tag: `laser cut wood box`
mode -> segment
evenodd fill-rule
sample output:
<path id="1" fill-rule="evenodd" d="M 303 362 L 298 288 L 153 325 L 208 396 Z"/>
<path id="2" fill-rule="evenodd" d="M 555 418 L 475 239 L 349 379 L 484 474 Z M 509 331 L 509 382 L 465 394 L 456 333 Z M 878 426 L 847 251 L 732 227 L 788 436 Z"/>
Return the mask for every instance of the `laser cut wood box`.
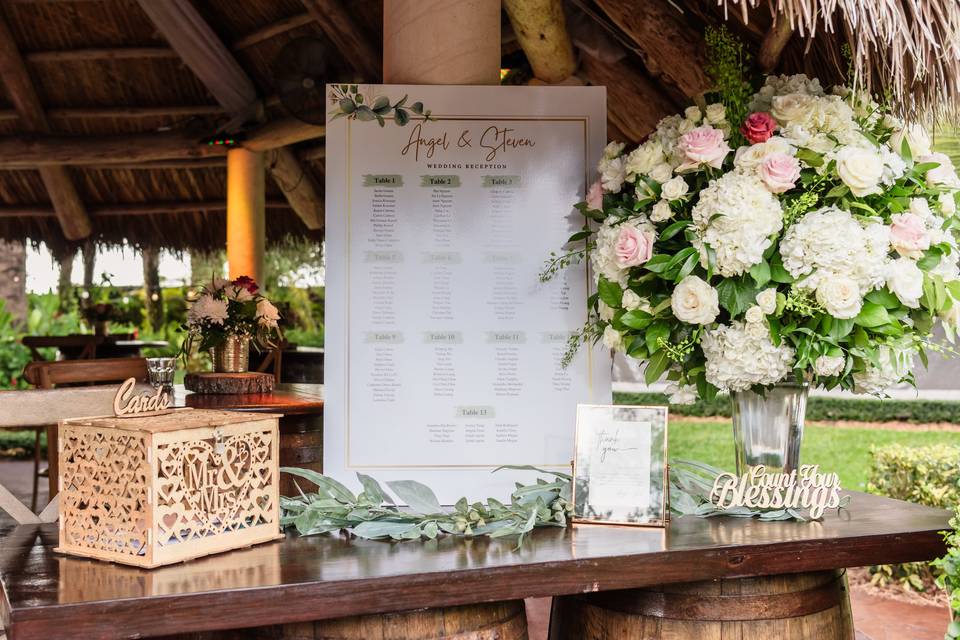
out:
<path id="1" fill-rule="evenodd" d="M 110 417 L 63 420 L 59 427 L 59 552 L 148 568 L 160 566 L 281 538 L 278 479 L 278 415 L 186 409 L 160 416 L 124 418 Z"/>

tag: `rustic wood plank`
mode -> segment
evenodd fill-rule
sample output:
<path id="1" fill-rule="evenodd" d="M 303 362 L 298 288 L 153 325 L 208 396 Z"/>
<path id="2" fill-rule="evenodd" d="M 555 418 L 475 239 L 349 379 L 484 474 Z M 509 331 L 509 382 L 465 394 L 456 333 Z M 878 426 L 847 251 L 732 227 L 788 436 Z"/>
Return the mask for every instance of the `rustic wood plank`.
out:
<path id="1" fill-rule="evenodd" d="M 327 535 L 286 540 L 149 572 L 55 555 L 56 526 L 40 525 L 38 539 L 4 548 L 12 527 L 0 528 L 0 578 L 4 586 L 0 607 L 5 610 L 11 640 L 83 639 L 115 636 L 137 637 L 297 622 L 441 606 L 644 587 L 661 584 L 815 571 L 872 564 L 927 560 L 942 554 L 945 548 L 939 531 L 947 527 L 949 512 L 852 491 L 852 504 L 840 514 L 828 513 L 822 522 L 761 522 L 743 519 L 686 517 L 675 519 L 666 530 L 581 525 L 566 529 L 536 529 L 519 552 L 512 551 L 517 541 L 444 537 L 432 543 L 387 543 Z"/>
<path id="2" fill-rule="evenodd" d="M 641 3 L 630 0 L 595 0 L 597 4 L 615 24 L 631 38 L 640 52 L 644 63 L 651 76 L 671 85 L 686 97 L 694 97 L 709 88 L 709 82 L 704 70 L 705 56 L 702 44 L 702 35 L 685 21 L 683 15 L 667 0 L 647 0 Z"/>
<path id="3" fill-rule="evenodd" d="M 126 134 L 106 136 L 81 136 L 25 135 L 0 137 L 0 169 L 27 169 L 41 166 L 68 165 L 98 165 L 178 159 L 189 159 L 226 156 L 227 148 L 223 146 L 203 144 L 197 139 L 179 132 L 164 133 Z"/>
<path id="4" fill-rule="evenodd" d="M 146 59 L 173 59 L 178 57 L 176 52 L 168 47 L 119 47 L 115 48 L 90 48 L 35 51 L 25 53 L 24 58 L 31 63 L 55 63 L 79 61 L 92 61 Z"/>
<path id="5" fill-rule="evenodd" d="M 226 205 L 225 201 L 184 201 L 180 202 L 168 202 L 153 204 L 146 204 L 138 203 L 114 205 L 105 205 L 92 208 L 90 212 L 93 217 L 106 216 L 131 216 L 165 214 L 188 213 L 199 211 L 226 211 Z M 0 207 L 0 218 L 13 218 L 26 217 L 39 218 L 55 216 L 55 212 L 50 208 L 25 206 Z M 289 209 L 290 205 L 286 200 L 270 199 L 265 202 L 266 209 Z"/>
<path id="6" fill-rule="evenodd" d="M 244 36 L 233 42 L 232 48 L 235 52 L 255 45 L 286 32 L 314 22 L 312 15 L 305 12 L 284 19 L 256 30 Z"/>
<path id="7" fill-rule="evenodd" d="M 340 0 L 302 0 L 307 11 L 333 43 L 338 51 L 343 53 L 361 76 L 358 80 L 364 82 L 376 82 L 381 76 L 381 54 L 361 32 L 345 6 Z"/>
<path id="8" fill-rule="evenodd" d="M 43 108 L 23 59 L 4 18 L 0 15 L 0 75 L 23 128 L 30 132 L 49 133 L 51 129 Z M 65 167 L 45 167 L 40 170 L 43 183 L 56 212 L 64 236 L 69 240 L 81 240 L 93 233 L 91 220 Z"/>

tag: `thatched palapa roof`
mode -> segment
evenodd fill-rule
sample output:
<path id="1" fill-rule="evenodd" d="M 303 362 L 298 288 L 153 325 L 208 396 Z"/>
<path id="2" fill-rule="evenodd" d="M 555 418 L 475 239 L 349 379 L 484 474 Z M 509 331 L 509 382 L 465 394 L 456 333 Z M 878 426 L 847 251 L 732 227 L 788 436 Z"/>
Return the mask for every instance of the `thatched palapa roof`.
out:
<path id="1" fill-rule="evenodd" d="M 216 132 L 236 133 L 245 147 L 267 151 L 268 236 L 274 240 L 287 234 L 323 237 L 323 127 L 295 119 L 279 104 L 276 60 L 287 44 L 306 35 L 320 39 L 326 52 L 326 81 L 380 81 L 383 0 L 3 0 L 0 4 L 0 239 L 47 241 L 57 252 L 86 239 L 179 249 L 223 247 L 226 176 L 223 147 L 200 144 Z M 725 24 L 743 41 L 762 70 L 817 76 L 826 85 L 845 81 L 850 63 L 843 50 L 848 46 L 859 80 L 875 92 L 891 94 L 906 115 L 956 113 L 960 97 L 960 1 L 949 0 L 503 0 L 502 66 L 518 70 L 525 80 L 607 85 L 609 137 L 635 142 L 646 136 L 663 116 L 680 111 L 691 99 L 708 90 L 703 35 L 707 26 Z"/>

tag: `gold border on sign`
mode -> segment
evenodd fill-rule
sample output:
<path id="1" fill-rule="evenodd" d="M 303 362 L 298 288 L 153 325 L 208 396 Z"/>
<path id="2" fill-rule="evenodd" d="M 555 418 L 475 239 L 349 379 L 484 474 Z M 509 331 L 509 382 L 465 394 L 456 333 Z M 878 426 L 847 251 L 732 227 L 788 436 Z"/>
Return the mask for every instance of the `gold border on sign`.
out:
<path id="1" fill-rule="evenodd" d="M 574 444 L 574 455 L 571 467 L 571 500 L 574 510 L 570 520 L 574 523 L 644 527 L 649 528 L 664 528 L 669 520 L 669 466 L 667 463 L 668 445 L 669 408 L 667 405 L 614 405 L 578 404 L 577 411 L 577 420 Z M 581 420 L 580 407 L 591 409 L 596 408 L 623 409 L 643 409 L 664 410 L 664 424 L 662 477 L 663 487 L 661 502 L 662 519 L 643 523 L 585 518 L 576 517 L 576 491 L 577 465 Z"/>
<path id="2" fill-rule="evenodd" d="M 350 364 L 351 324 L 350 326 L 351 258 L 352 184 L 351 129 L 352 119 L 347 119 L 347 144 L 346 155 L 347 159 L 346 184 L 347 203 L 346 246 L 346 300 L 345 311 L 346 341 L 344 369 L 345 381 L 345 399 L 346 423 L 345 446 L 346 450 L 345 469 L 396 469 L 419 468 L 425 469 L 468 468 L 497 468 L 503 463 L 479 464 L 427 464 L 393 465 L 373 464 L 369 465 L 351 464 L 351 426 L 350 403 L 351 387 Z M 584 198 L 590 185 L 589 177 L 591 168 L 589 160 L 590 146 L 589 115 L 577 116 L 540 116 L 532 117 L 516 116 L 504 117 L 500 116 L 454 115 L 437 116 L 432 114 L 429 119 L 439 121 L 514 121 L 537 122 L 581 122 L 583 127 L 584 176 Z M 588 392 L 593 395 L 593 348 L 587 348 Z M 589 259 L 589 252 L 584 259 L 586 284 L 585 291 L 589 297 L 591 289 Z M 535 463 L 535 466 L 547 468 L 568 468 L 567 463 Z M 426 120 L 421 115 L 410 120 Z M 586 319 L 589 320 L 589 308 Z"/>

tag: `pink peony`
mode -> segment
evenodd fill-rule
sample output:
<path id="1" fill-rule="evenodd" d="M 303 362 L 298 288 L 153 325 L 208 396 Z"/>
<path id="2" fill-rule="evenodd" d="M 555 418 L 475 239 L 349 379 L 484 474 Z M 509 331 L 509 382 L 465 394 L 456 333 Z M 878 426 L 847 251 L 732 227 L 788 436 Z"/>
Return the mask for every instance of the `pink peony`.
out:
<path id="1" fill-rule="evenodd" d="M 714 168 L 721 168 L 723 161 L 730 149 L 723 137 L 723 131 L 709 126 L 700 126 L 686 133 L 679 138 L 678 146 L 685 156 L 685 161 L 676 169 L 681 170 L 693 168 L 701 164 L 706 164 Z"/>
<path id="2" fill-rule="evenodd" d="M 911 213 L 904 213 L 891 216 L 890 238 L 891 246 L 902 256 L 916 258 L 920 257 L 924 251 L 930 247 L 930 238 L 923 219 L 918 215 Z"/>
<path id="3" fill-rule="evenodd" d="M 740 131 L 751 144 L 764 143 L 772 136 L 777 125 L 776 121 L 771 114 L 764 112 L 754 112 L 749 115 L 741 126 Z"/>
<path id="4" fill-rule="evenodd" d="M 618 265 L 622 268 L 638 266 L 649 260 L 652 254 L 655 235 L 651 230 L 643 231 L 630 224 L 622 224 L 614 249 Z"/>
<path id="5" fill-rule="evenodd" d="M 793 188 L 800 177 L 800 164 L 796 158 L 787 154 L 777 152 L 769 155 L 763 160 L 758 169 L 761 180 L 771 193 L 782 193 Z"/>
<path id="6" fill-rule="evenodd" d="M 589 188 L 586 195 L 586 204 L 588 209 L 593 210 L 602 211 L 603 205 L 603 191 L 601 181 L 597 179 Z"/>

